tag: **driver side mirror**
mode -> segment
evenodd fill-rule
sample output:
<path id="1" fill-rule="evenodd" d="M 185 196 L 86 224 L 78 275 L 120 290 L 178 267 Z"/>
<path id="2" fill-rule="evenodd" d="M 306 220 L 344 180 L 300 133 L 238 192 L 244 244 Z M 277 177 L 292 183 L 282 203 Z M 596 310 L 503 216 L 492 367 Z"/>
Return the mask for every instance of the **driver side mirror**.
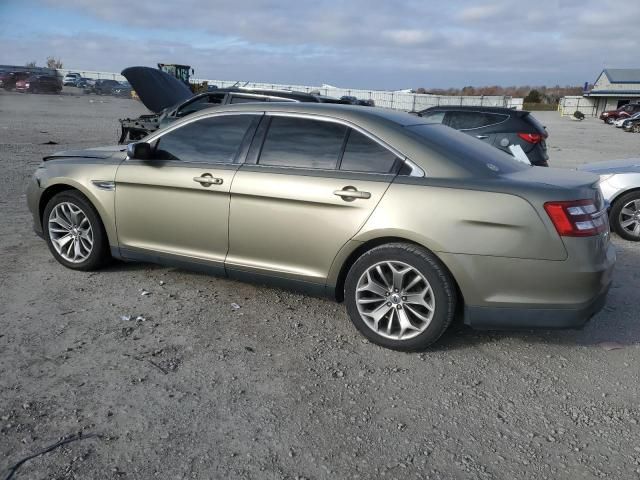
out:
<path id="1" fill-rule="evenodd" d="M 130 159 L 143 160 L 147 160 L 151 159 L 151 144 L 144 142 L 137 142 L 133 143 L 129 143 L 127 146 L 127 155 Z"/>

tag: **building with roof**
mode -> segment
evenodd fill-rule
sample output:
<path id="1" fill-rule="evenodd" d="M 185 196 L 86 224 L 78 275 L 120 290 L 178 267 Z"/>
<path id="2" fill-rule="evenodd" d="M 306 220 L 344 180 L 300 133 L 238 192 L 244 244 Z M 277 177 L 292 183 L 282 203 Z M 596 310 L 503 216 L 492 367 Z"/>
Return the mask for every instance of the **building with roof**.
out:
<path id="1" fill-rule="evenodd" d="M 604 69 L 598 77 L 593 87 L 590 91 L 585 91 L 584 96 L 592 100 L 595 108 L 594 114 L 597 116 L 603 111 L 616 109 L 625 104 L 630 103 L 640 103 L 640 68 L 638 69 Z"/>

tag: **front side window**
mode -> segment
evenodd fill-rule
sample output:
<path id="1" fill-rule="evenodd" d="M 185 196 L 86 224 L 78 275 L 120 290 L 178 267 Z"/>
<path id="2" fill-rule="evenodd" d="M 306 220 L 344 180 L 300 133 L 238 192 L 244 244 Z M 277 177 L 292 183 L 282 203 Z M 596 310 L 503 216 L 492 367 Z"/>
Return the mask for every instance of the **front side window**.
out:
<path id="1" fill-rule="evenodd" d="M 355 130 L 351 130 L 347 142 L 340 167 L 341 170 L 377 173 L 392 173 L 396 165 L 397 156 L 381 145 Z"/>
<path id="2" fill-rule="evenodd" d="M 171 131 L 161 137 L 156 144 L 156 158 L 164 160 L 178 160 L 188 162 L 211 163 L 233 163 L 240 148 L 247 131 L 256 117 L 252 115 L 225 115 L 195 121 Z"/>
<path id="3" fill-rule="evenodd" d="M 337 164 L 347 130 L 346 126 L 330 122 L 291 117 L 284 117 L 274 116 L 272 120 L 264 142 L 258 163 L 262 165 L 322 169 L 335 169 Z"/>

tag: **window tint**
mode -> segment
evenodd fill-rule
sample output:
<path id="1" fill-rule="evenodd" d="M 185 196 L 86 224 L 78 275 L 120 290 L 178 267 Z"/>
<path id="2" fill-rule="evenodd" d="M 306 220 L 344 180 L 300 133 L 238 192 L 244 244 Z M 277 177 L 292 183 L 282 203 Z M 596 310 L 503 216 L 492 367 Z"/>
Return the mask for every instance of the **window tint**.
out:
<path id="1" fill-rule="evenodd" d="M 396 156 L 391 152 L 379 144 L 373 141 L 364 135 L 351 129 L 341 164 L 340 169 L 342 170 L 379 173 L 392 173 L 396 160 Z"/>
<path id="2" fill-rule="evenodd" d="M 258 163 L 264 165 L 301 167 L 305 168 L 334 169 L 338 161 L 347 127 L 339 124 L 329 122 L 297 118 L 276 116 L 272 118 Z"/>
<path id="3" fill-rule="evenodd" d="M 164 135 L 159 139 L 156 149 L 156 157 L 160 159 L 210 163 L 232 163 L 240 147 L 247 130 L 255 117 L 251 115 L 237 115 L 235 116 L 222 116 L 195 121 L 174 130 Z"/>
<path id="4" fill-rule="evenodd" d="M 449 117 L 448 123 L 450 127 L 459 130 L 478 128 L 500 123 L 508 119 L 507 115 L 483 112 L 452 111 L 448 113 Z"/>
<path id="5" fill-rule="evenodd" d="M 435 112 L 427 112 L 422 114 L 422 118 L 427 122 L 425 123 L 443 123 L 445 112 L 441 111 L 437 111 Z"/>

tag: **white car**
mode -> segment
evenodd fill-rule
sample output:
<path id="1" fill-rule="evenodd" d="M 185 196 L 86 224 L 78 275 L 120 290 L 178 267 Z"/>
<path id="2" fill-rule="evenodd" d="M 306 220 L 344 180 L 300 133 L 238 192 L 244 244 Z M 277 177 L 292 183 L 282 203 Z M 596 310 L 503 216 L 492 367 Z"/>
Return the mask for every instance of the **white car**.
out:
<path id="1" fill-rule="evenodd" d="M 583 165 L 577 169 L 590 172 L 600 176 L 599 186 L 605 199 L 610 204 L 609 215 L 611 228 L 623 238 L 632 241 L 640 241 L 640 158 L 619 160 L 594 163 Z"/>
<path id="2" fill-rule="evenodd" d="M 624 126 L 624 122 L 628 120 L 636 119 L 640 118 L 640 112 L 638 112 L 631 116 L 618 119 L 619 120 L 614 121 L 614 124 L 616 128 L 621 128 Z"/>
<path id="3" fill-rule="evenodd" d="M 66 86 L 75 86 L 77 81 L 80 80 L 81 76 L 80 73 L 70 73 L 66 74 L 63 80 L 63 85 Z"/>

